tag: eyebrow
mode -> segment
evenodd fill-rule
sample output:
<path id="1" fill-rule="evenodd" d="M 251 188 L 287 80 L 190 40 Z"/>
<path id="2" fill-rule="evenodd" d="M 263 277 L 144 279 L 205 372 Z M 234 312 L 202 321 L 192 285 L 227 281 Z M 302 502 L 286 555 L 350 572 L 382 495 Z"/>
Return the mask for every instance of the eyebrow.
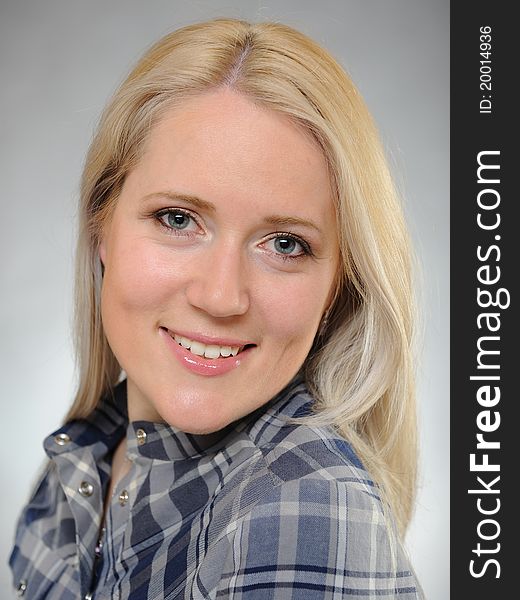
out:
<path id="1" fill-rule="evenodd" d="M 145 200 L 152 199 L 158 197 L 167 198 L 173 201 L 180 200 L 187 203 L 200 210 L 212 213 L 216 212 L 216 206 L 210 202 L 195 196 L 187 194 L 170 191 L 163 191 L 149 194 L 144 197 Z M 312 221 L 298 217 L 283 215 L 271 215 L 264 218 L 264 222 L 275 226 L 294 225 L 302 226 L 313 229 L 321 234 L 321 229 Z"/>
<path id="2" fill-rule="evenodd" d="M 215 213 L 216 209 L 215 205 L 198 197 L 191 195 L 169 191 L 165 191 L 161 192 L 156 192 L 149 194 L 144 197 L 144 200 L 153 199 L 158 197 L 163 198 L 165 197 L 173 201 L 177 201 L 180 200 L 192 205 L 200 210 L 204 210 L 208 212 Z"/>

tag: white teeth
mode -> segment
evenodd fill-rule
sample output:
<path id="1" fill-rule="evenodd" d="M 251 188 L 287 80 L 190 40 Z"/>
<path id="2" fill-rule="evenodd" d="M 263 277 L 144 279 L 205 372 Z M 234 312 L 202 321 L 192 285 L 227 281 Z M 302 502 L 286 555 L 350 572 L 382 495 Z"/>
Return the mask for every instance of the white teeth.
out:
<path id="1" fill-rule="evenodd" d="M 204 355 L 207 359 L 208 358 L 214 359 L 219 357 L 220 353 L 220 347 L 215 345 L 209 345 L 205 347 Z"/>
<path id="2" fill-rule="evenodd" d="M 200 356 L 204 356 L 205 351 L 206 347 L 205 344 L 199 342 L 193 341 L 192 341 L 189 350 L 193 353 Z"/>
<path id="3" fill-rule="evenodd" d="M 172 334 L 176 342 L 196 355 L 211 359 L 215 359 L 221 356 L 223 357 L 236 356 L 239 352 L 241 348 L 237 346 L 238 347 L 211 345 L 207 345 L 200 342 L 194 341 L 177 334 Z"/>

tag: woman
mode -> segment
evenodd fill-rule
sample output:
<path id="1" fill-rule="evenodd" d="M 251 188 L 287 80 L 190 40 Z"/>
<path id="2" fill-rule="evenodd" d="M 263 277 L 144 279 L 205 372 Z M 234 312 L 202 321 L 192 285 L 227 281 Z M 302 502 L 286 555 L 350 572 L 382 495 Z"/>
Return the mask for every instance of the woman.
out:
<path id="1" fill-rule="evenodd" d="M 88 154 L 83 176 L 77 270 L 77 342 L 80 387 L 63 426 L 44 441 L 49 462 L 19 522 L 11 563 L 18 594 L 31 598 L 248 598 L 420 597 L 420 591 L 400 543 L 411 515 L 415 476 L 415 419 L 411 354 L 412 316 L 409 247 L 404 223 L 373 124 L 363 102 L 345 73 L 324 50 L 295 30 L 278 24 L 220 19 L 183 28 L 160 40 L 139 62 L 108 105 Z"/>

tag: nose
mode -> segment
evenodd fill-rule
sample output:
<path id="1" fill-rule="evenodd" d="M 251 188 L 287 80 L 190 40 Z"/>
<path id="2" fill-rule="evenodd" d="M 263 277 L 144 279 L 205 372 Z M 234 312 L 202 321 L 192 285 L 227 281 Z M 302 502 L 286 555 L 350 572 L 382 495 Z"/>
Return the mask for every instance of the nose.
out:
<path id="1" fill-rule="evenodd" d="M 186 290 L 186 294 L 188 301 L 191 305 L 204 311 L 214 317 L 228 317 L 242 315 L 247 312 L 250 303 L 244 259 L 239 250 L 234 244 L 216 244 L 211 252 L 205 251 L 193 264 L 194 271 Z"/>

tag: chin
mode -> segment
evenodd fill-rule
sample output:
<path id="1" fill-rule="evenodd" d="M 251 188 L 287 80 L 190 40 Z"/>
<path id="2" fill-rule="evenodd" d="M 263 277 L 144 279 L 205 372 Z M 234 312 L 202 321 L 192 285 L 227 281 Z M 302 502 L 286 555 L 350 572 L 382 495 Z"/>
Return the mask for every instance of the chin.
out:
<path id="1" fill-rule="evenodd" d="M 189 434 L 201 435 L 213 433 L 222 429 L 242 416 L 239 412 L 231 411 L 226 405 L 226 400 L 218 401 L 214 395 L 210 398 L 205 398 L 198 395 L 194 397 L 193 392 L 185 395 L 177 396 L 173 402 L 168 398 L 163 399 L 158 411 L 164 421 L 173 427 Z"/>

